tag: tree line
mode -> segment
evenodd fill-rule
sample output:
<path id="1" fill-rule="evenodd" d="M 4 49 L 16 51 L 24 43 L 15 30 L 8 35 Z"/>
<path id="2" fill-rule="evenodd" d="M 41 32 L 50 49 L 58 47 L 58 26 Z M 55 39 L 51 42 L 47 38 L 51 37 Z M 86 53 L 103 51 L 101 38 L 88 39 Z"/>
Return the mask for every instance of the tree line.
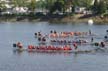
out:
<path id="1" fill-rule="evenodd" d="M 52 13 L 56 11 L 57 9 L 59 12 L 63 12 L 64 13 L 66 9 L 68 9 L 70 7 L 74 8 L 77 7 L 86 7 L 87 10 L 91 10 L 93 13 L 98 14 L 103 14 L 107 12 L 108 8 L 108 0 L 41 0 L 37 1 L 35 0 L 31 0 L 29 3 L 29 0 L 11 0 L 11 4 L 15 5 L 12 7 L 17 7 L 15 6 L 22 7 L 28 7 L 29 10 L 34 11 L 35 11 L 36 8 L 46 9 L 49 10 L 50 13 Z M 4 2 L 0 2 L 0 9 L 7 9 L 1 4 L 6 4 Z M 73 12 L 74 12 L 73 8 L 72 11 Z"/>

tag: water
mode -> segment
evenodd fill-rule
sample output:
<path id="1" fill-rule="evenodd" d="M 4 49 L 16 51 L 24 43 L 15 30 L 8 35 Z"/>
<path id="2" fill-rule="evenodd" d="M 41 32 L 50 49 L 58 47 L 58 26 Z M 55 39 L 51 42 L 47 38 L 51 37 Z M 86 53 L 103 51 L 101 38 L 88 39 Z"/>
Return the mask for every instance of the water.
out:
<path id="1" fill-rule="evenodd" d="M 58 31 L 88 31 L 90 28 L 92 32 L 95 33 L 103 35 L 107 32 L 104 32 L 108 29 L 108 25 L 94 25 L 90 26 L 85 24 L 79 24 L 77 25 L 69 23 L 65 24 L 52 24 L 45 22 L 37 22 L 39 23 L 31 22 L 12 22 L 14 23 L 8 22 L 1 22 L 0 25 L 0 60 L 0 71 L 107 71 L 108 69 L 108 53 L 95 53 L 79 54 L 69 53 L 71 54 L 65 53 L 53 53 L 49 54 L 41 53 L 37 53 L 19 52 L 14 52 L 12 49 L 12 44 L 15 42 L 21 41 L 24 45 L 25 46 L 29 45 L 27 44 L 32 44 L 36 45 L 37 44 L 37 40 L 34 37 L 34 33 L 40 31 L 44 33 L 48 32 L 53 29 L 55 29 Z"/>

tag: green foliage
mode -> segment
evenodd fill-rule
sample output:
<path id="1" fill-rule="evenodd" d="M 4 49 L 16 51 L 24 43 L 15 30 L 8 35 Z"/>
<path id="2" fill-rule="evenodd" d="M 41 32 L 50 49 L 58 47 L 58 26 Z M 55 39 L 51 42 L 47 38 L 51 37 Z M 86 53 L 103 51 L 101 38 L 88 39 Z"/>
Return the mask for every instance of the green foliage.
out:
<path id="1" fill-rule="evenodd" d="M 5 2 L 3 0 L 0 4 L 0 10 L 6 10 Z"/>
<path id="2" fill-rule="evenodd" d="M 107 12 L 103 14 L 103 16 L 108 17 L 108 12 Z"/>
<path id="3" fill-rule="evenodd" d="M 45 8 L 45 1 L 41 0 L 36 2 L 36 7 L 39 8 Z"/>
<path id="4" fill-rule="evenodd" d="M 12 0 L 12 2 L 16 8 L 16 6 L 21 7 L 23 7 L 21 6 L 26 7 L 27 6 L 27 2 L 24 0 Z"/>
<path id="5" fill-rule="evenodd" d="M 93 12 L 96 13 L 98 12 L 99 2 L 96 0 L 95 0 L 94 5 L 92 7 Z"/>
<path id="6" fill-rule="evenodd" d="M 99 4 L 98 13 L 101 14 L 102 14 L 106 12 L 107 8 L 106 3 L 102 2 Z"/>
<path id="7" fill-rule="evenodd" d="M 108 10 L 108 0 L 105 0 L 105 2 Z"/>
<path id="8" fill-rule="evenodd" d="M 56 1 L 52 7 L 51 6 L 50 13 L 52 13 L 57 10 L 59 11 L 63 11 L 64 5 L 64 1 L 62 0 L 58 0 L 60 1 Z"/>
<path id="9" fill-rule="evenodd" d="M 105 1 L 97 2 L 97 0 L 96 0 L 92 9 L 94 13 L 98 14 L 102 14 L 106 12 L 107 8 L 107 5 Z"/>
<path id="10" fill-rule="evenodd" d="M 76 6 L 83 7 L 87 7 L 85 8 L 90 9 L 92 5 L 92 9 L 91 9 L 94 13 L 101 14 L 105 13 L 108 8 L 108 0 L 101 0 L 100 4 L 98 1 L 99 0 L 95 0 L 95 2 L 93 6 L 92 4 L 93 0 L 40 0 L 38 1 L 34 0 L 30 0 L 32 2 L 28 2 L 26 1 L 30 1 L 28 0 L 9 0 L 12 1 L 12 5 L 13 3 L 15 8 L 16 6 L 21 7 L 28 7 L 30 11 L 31 10 L 33 13 L 36 8 L 46 9 L 50 11 L 50 13 L 52 13 L 58 10 L 58 11 L 63 12 L 64 12 L 68 9 L 69 9 L 70 6 L 74 6 L 72 7 L 75 8 Z M 7 8 L 4 6 L 5 2 L 1 2 L 3 3 L 0 3 L 0 10 L 4 10 Z M 75 10 L 73 9 L 72 9 L 73 12 Z"/>
<path id="11" fill-rule="evenodd" d="M 56 1 L 57 0 L 45 0 L 45 4 L 44 4 L 46 9 L 50 10 L 52 6 L 53 6 Z"/>
<path id="12" fill-rule="evenodd" d="M 27 15 L 30 17 L 34 17 L 36 15 L 32 12 L 31 12 Z"/>
<path id="13" fill-rule="evenodd" d="M 74 0 L 72 1 L 74 6 L 80 6 L 89 8 L 92 4 L 92 1 L 94 0 Z"/>
<path id="14" fill-rule="evenodd" d="M 31 0 L 30 4 L 28 5 L 29 11 L 30 9 L 33 13 L 36 7 L 36 0 Z"/>

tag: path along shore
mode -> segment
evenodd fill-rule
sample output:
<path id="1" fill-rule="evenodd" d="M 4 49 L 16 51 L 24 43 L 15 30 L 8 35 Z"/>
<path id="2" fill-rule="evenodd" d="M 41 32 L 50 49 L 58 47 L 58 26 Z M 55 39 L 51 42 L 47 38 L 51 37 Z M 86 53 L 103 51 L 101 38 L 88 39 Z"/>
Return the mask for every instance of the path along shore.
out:
<path id="1" fill-rule="evenodd" d="M 8 23 L 8 21 L 11 22 L 24 21 L 25 22 L 26 21 L 33 22 L 31 21 L 36 22 L 43 22 L 46 21 L 44 22 L 57 23 L 74 23 L 74 24 L 78 23 L 76 24 L 81 23 L 87 23 L 89 19 L 92 19 L 94 22 L 94 24 L 108 24 L 108 17 L 95 16 L 91 16 L 85 15 L 87 16 L 83 16 L 80 14 L 73 16 L 37 16 L 39 17 L 35 16 L 31 17 L 33 16 L 0 16 L 0 21 L 3 22 L 7 21 Z"/>

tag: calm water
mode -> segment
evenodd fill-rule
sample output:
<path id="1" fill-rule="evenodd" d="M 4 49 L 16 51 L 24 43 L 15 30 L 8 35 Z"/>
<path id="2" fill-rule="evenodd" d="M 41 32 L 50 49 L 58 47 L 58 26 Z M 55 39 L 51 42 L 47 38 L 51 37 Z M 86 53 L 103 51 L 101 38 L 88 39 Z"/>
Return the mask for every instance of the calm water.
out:
<path id="1" fill-rule="evenodd" d="M 33 53 L 23 52 L 17 53 L 19 52 L 13 52 L 12 48 L 12 44 L 15 42 L 22 41 L 20 42 L 24 43 L 24 46 L 27 46 L 28 44 L 32 44 L 36 45 L 37 44 L 37 40 L 33 36 L 35 32 L 41 31 L 44 33 L 48 32 L 52 29 L 56 29 L 58 31 L 88 31 L 90 28 L 92 32 L 103 35 L 108 28 L 108 25 L 94 25 L 90 26 L 85 24 L 73 25 L 75 24 L 52 24 L 44 22 L 39 23 L 29 22 L 21 22 L 11 23 L 3 22 L 1 23 L 0 24 L 0 59 L 0 71 L 108 71 L 108 53 L 97 53 L 81 54 L 77 54 L 59 53 L 46 54 L 44 53 Z"/>

